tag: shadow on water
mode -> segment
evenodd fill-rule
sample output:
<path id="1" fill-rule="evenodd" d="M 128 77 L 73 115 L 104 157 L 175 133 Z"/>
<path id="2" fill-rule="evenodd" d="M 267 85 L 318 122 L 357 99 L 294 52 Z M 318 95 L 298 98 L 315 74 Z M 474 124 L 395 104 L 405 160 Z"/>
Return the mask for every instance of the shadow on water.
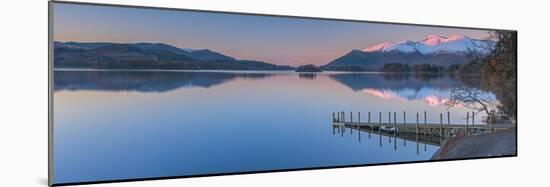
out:
<path id="1" fill-rule="evenodd" d="M 126 91 L 149 92 L 164 92 L 174 90 L 181 87 L 197 87 L 208 88 L 228 82 L 237 79 L 261 79 L 273 76 L 277 74 L 265 73 L 229 72 L 181 72 L 159 71 L 55 71 L 54 76 L 54 91 L 69 90 L 88 90 L 111 91 Z"/>

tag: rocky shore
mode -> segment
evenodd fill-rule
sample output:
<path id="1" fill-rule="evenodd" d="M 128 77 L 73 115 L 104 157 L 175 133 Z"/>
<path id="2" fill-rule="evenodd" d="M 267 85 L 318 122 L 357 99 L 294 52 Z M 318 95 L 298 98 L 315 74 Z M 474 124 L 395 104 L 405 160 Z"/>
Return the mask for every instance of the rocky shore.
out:
<path id="1" fill-rule="evenodd" d="M 455 159 L 472 158 L 481 157 L 504 156 L 511 156 L 517 154 L 516 133 L 516 129 L 511 129 L 490 134 L 471 136 L 467 136 L 455 137 L 447 139 L 443 142 L 439 150 L 432 156 L 431 160 L 448 159 Z"/>

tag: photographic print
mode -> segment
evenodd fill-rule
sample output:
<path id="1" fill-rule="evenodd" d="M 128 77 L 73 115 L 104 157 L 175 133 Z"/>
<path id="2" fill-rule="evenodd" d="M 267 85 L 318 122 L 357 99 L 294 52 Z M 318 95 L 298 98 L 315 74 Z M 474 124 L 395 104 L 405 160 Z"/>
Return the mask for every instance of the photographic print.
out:
<path id="1" fill-rule="evenodd" d="M 73 184 L 295 170 L 512 156 L 517 154 L 517 31 L 342 20 L 202 11 L 61 2 L 51 2 L 50 7 L 51 65 L 50 183 L 54 185 Z"/>

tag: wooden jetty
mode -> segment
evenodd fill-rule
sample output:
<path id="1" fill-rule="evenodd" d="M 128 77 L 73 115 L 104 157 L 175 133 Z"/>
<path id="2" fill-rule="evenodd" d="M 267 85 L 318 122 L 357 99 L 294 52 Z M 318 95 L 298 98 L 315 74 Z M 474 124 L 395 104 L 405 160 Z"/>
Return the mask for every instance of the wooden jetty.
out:
<path id="1" fill-rule="evenodd" d="M 466 122 L 463 124 L 451 124 L 450 116 L 450 112 L 446 112 L 446 120 L 444 121 L 443 113 L 438 114 L 440 118 L 439 123 L 428 123 L 426 111 L 421 118 L 420 113 L 416 113 L 416 121 L 412 123 L 407 123 L 406 112 L 402 112 L 402 120 L 398 123 L 397 112 L 388 112 L 388 120 L 383 122 L 383 117 L 382 112 L 378 112 L 378 121 L 371 121 L 371 112 L 367 113 L 365 122 L 361 120 L 362 117 L 360 112 L 357 113 L 357 120 L 353 121 L 353 112 L 349 112 L 349 121 L 346 121 L 346 112 L 333 112 L 332 124 L 333 130 L 338 129 L 339 133 L 343 134 L 346 128 L 350 130 L 350 134 L 355 130 L 359 133 L 364 132 L 371 133 L 402 139 L 406 142 L 408 140 L 431 145 L 439 146 L 444 139 L 456 136 L 467 136 L 485 134 L 508 129 L 515 128 L 515 124 L 511 123 L 501 123 L 475 124 L 475 112 L 467 113 Z"/>

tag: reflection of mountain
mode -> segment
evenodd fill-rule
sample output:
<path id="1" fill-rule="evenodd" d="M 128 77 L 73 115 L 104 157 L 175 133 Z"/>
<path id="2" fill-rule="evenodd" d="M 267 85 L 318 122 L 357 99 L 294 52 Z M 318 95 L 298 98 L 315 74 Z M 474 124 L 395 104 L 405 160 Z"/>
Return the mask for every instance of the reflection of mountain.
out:
<path id="1" fill-rule="evenodd" d="M 370 95 L 385 99 L 400 99 L 412 101 L 422 101 L 430 105 L 441 105 L 448 101 L 453 88 L 457 88 L 463 85 L 461 82 L 451 77 L 443 75 L 417 74 L 369 74 L 359 73 L 357 74 L 336 74 L 330 75 L 330 78 L 345 85 L 354 91 L 366 93 Z"/>
<path id="2" fill-rule="evenodd" d="M 450 89 L 441 89 L 426 87 L 424 87 L 418 90 L 408 89 L 393 90 L 387 89 L 377 89 L 367 88 L 361 91 L 374 96 L 386 99 L 402 99 L 411 101 L 415 100 L 419 100 L 434 106 L 443 104 L 449 100 L 450 93 Z"/>
<path id="3" fill-rule="evenodd" d="M 359 91 L 366 88 L 385 89 L 389 89 L 393 90 L 400 89 L 409 89 L 418 90 L 424 87 L 449 88 L 457 87 L 461 85 L 459 81 L 451 77 L 445 75 L 429 74 L 377 74 L 355 73 L 347 73 L 343 74 L 336 74 L 330 75 L 331 78 L 345 85 L 355 91 Z"/>
<path id="4" fill-rule="evenodd" d="M 164 71 L 160 72 L 156 71 L 55 71 L 54 78 L 54 91 L 67 90 L 93 90 L 116 91 L 160 92 L 170 91 L 182 87 L 202 87 L 207 88 L 224 83 L 231 80 L 238 78 L 250 79 L 263 78 L 270 76 L 274 76 L 276 74 L 258 73 L 222 72 L 176 72 Z"/>

